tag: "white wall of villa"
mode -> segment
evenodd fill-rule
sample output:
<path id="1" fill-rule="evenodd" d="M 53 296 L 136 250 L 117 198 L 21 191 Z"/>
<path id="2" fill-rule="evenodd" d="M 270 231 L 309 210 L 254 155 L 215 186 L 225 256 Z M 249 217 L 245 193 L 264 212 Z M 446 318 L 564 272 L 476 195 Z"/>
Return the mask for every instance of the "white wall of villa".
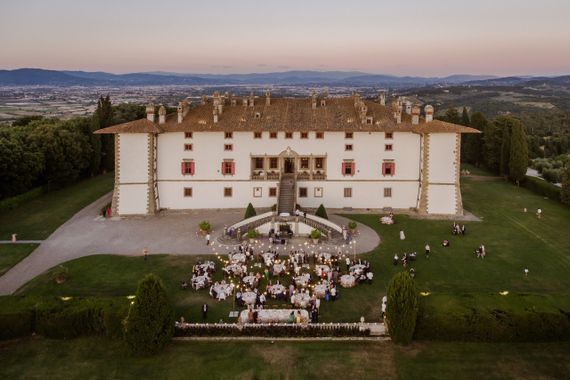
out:
<path id="1" fill-rule="evenodd" d="M 148 154 L 149 146 L 147 134 L 122 134 L 119 136 L 120 164 L 120 169 L 118 173 L 119 184 L 117 185 L 118 189 L 118 213 L 121 215 L 135 215 L 147 213 L 149 171 Z"/>

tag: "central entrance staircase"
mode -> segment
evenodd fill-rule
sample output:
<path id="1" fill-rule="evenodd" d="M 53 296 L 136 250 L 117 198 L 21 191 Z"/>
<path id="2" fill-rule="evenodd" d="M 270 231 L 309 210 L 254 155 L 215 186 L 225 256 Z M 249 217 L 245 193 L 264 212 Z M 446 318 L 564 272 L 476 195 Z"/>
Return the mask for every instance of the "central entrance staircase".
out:
<path id="1" fill-rule="evenodd" d="M 278 204 L 278 215 L 284 213 L 289 213 L 290 215 L 294 215 L 295 207 L 295 199 L 296 185 L 294 175 L 295 174 L 287 173 L 282 175 L 280 182 Z"/>

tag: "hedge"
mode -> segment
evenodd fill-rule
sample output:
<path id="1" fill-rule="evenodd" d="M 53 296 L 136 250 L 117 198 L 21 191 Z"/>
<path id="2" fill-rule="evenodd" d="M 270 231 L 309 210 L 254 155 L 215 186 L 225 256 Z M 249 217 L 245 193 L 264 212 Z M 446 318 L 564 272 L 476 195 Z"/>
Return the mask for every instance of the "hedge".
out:
<path id="1" fill-rule="evenodd" d="M 19 195 L 4 199 L 0 201 L 0 210 L 9 210 L 13 209 L 17 207 L 21 204 L 36 198 L 45 193 L 45 187 L 37 187 L 20 195 Z"/>
<path id="2" fill-rule="evenodd" d="M 481 312 L 473 309 L 468 313 L 460 315 L 454 314 L 429 314 L 423 311 L 418 317 L 414 338 L 418 340 L 465 341 L 498 342 L 522 342 L 570 340 L 570 313 L 560 309 L 559 313 L 527 311 L 523 312 L 513 312 L 496 309 L 489 311 Z"/>
<path id="3" fill-rule="evenodd" d="M 221 325 L 212 324 L 208 326 L 188 324 L 184 328 L 177 326 L 175 330 L 175 337 L 237 337 L 244 336 L 267 337 L 365 337 L 370 336 L 370 329 L 361 329 L 359 325 L 349 326 L 336 326 L 332 325 L 328 326 L 307 324 L 306 326 L 296 325 L 261 325 L 245 326 L 229 325 L 219 324 Z"/>
<path id="4" fill-rule="evenodd" d="M 560 195 L 561 189 L 558 187 L 540 178 L 527 176 L 525 181 L 521 184 L 526 188 L 533 192 L 538 194 L 549 198 L 553 200 L 560 201 Z"/>

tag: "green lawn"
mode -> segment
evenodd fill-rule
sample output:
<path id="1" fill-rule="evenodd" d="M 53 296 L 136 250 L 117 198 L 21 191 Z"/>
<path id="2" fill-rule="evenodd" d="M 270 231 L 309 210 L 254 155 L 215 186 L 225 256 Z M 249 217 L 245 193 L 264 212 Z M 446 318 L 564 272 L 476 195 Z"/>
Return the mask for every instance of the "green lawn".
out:
<path id="1" fill-rule="evenodd" d="M 350 215 L 357 221 L 368 224 L 380 234 L 383 242 L 376 250 L 363 256 L 371 261 L 375 277 L 373 285 L 362 285 L 352 289 L 341 289 L 340 299 L 335 302 L 324 303 L 321 308 L 321 321 L 357 321 L 362 315 L 368 320 L 379 320 L 379 303 L 389 280 L 402 266 L 392 266 L 393 253 L 418 251 L 418 259 L 413 265 L 417 272 L 417 284 L 421 291 L 431 292 L 428 297 L 423 297 L 424 304 L 442 311 L 462 311 L 470 309 L 535 310 L 547 311 L 570 310 L 570 233 L 570 208 L 499 180 L 480 180 L 473 178 L 463 180 L 463 195 L 466 208 L 484 220 L 467 223 L 467 235 L 463 237 L 450 236 L 450 221 L 440 221 L 413 219 L 405 216 L 397 216 L 395 226 L 380 225 L 376 215 Z M 187 277 L 196 257 L 157 255 L 145 262 L 141 257 L 98 256 L 82 258 L 65 264 L 71 276 L 64 285 L 54 285 L 51 272 L 40 276 L 19 290 L 19 294 L 93 296 L 122 296 L 134 293 L 137 281 L 146 273 L 153 272 L 162 277 L 176 307 L 177 316 L 183 315 L 187 320 L 198 320 L 201 303 L 208 302 L 210 306 L 210 321 L 228 320 L 228 312 L 234 308 L 231 301 L 217 302 L 210 298 L 206 291 L 179 290 L 179 281 Z M 477 260 L 472 253 L 481 242 L 487 246 L 487 258 Z M 533 212 L 523 213 L 524 206 L 530 210 L 543 209 L 545 218 L 538 220 Z M 427 241 L 432 247 L 431 259 L 425 259 L 422 249 Z M 445 238 L 451 239 L 451 247 L 443 248 L 439 243 Z M 399 240 L 399 230 L 406 231 L 406 241 Z M 530 271 L 527 278 L 522 272 L 526 266 Z M 499 295 L 505 290 L 510 292 L 507 296 Z"/>
<path id="2" fill-rule="evenodd" d="M 568 356 L 570 343 L 534 344 L 429 343 L 415 343 L 408 347 L 399 347 L 387 342 L 304 342 L 300 343 L 284 342 L 174 342 L 159 356 L 148 358 L 132 357 L 119 342 L 96 338 L 79 338 L 67 341 L 63 340 L 31 339 L 15 342 L 8 342 L 0 345 L 0 377 L 7 379 L 132 379 L 308 379 L 329 379 L 343 377 L 354 379 L 474 379 L 566 378 L 570 368 Z"/>
<path id="3" fill-rule="evenodd" d="M 24 258 L 30 254 L 37 246 L 36 244 L 20 244 L 14 245 L 0 244 L 0 276 L 2 275 Z"/>
<path id="4" fill-rule="evenodd" d="M 0 212 L 0 240 L 10 240 L 12 233 L 18 233 L 18 240 L 41 240 L 46 238 L 62 224 L 83 208 L 103 195 L 112 190 L 114 177 L 113 173 L 109 173 L 88 179 L 58 190 L 53 191 L 29 201 L 15 209 Z"/>

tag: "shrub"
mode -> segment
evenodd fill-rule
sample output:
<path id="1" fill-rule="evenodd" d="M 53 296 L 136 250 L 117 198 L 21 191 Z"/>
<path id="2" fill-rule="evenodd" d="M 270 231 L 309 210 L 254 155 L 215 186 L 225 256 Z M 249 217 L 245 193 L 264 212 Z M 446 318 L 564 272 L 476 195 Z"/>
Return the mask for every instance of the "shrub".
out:
<path id="1" fill-rule="evenodd" d="M 249 203 L 247 207 L 245 212 L 244 219 L 247 219 L 257 215 L 256 212 L 256 211 L 253 206 L 252 203 Z"/>
<path id="2" fill-rule="evenodd" d="M 386 315 L 388 323 L 388 327 L 391 338 L 395 343 L 402 344 L 408 344 L 412 339 L 415 329 L 418 311 L 418 293 L 414 281 L 407 271 L 403 271 L 393 276 L 388 285 L 387 296 L 387 304 Z"/>
<path id="3" fill-rule="evenodd" d="M 211 227 L 211 224 L 207 221 L 201 221 L 199 224 L 199 226 L 200 230 L 205 231 L 210 231 Z"/>
<path id="4" fill-rule="evenodd" d="M 39 306 L 36 311 L 35 330 L 37 333 L 50 338 L 72 338 L 85 335 L 99 335 L 104 332 L 103 315 L 102 311 L 103 307 L 101 303 L 91 299 L 80 299 L 61 302 L 45 303 Z"/>
<path id="5" fill-rule="evenodd" d="M 560 188 L 539 178 L 527 176 L 525 181 L 521 184 L 526 188 L 533 192 L 557 201 L 560 201 Z"/>
<path id="6" fill-rule="evenodd" d="M 544 169 L 542 173 L 543 178 L 547 181 L 553 183 L 561 183 L 562 171 L 561 169 Z"/>
<path id="7" fill-rule="evenodd" d="M 257 230 L 253 229 L 250 229 L 247 233 L 247 238 L 250 239 L 255 239 L 257 238 L 259 234 L 258 234 Z"/>
<path id="8" fill-rule="evenodd" d="M 322 234 L 321 233 L 318 229 L 313 229 L 310 233 L 309 237 L 312 239 L 320 239 Z"/>
<path id="9" fill-rule="evenodd" d="M 316 211 L 315 215 L 322 218 L 327 219 L 328 219 L 328 216 L 325 208 L 323 204 L 320 204 L 317 210 Z"/>
<path id="10" fill-rule="evenodd" d="M 149 274 L 140 282 L 136 293 L 136 297 L 132 303 L 125 324 L 125 340 L 130 349 L 133 353 L 149 355 L 154 354 L 158 352 L 165 347 L 172 337 L 174 329 L 174 321 L 173 310 L 168 299 L 167 293 L 161 280 L 153 274 Z"/>
<path id="11" fill-rule="evenodd" d="M 355 230 L 357 227 L 357 223 L 353 221 L 350 221 L 348 224 L 348 228 L 351 230 Z"/>

